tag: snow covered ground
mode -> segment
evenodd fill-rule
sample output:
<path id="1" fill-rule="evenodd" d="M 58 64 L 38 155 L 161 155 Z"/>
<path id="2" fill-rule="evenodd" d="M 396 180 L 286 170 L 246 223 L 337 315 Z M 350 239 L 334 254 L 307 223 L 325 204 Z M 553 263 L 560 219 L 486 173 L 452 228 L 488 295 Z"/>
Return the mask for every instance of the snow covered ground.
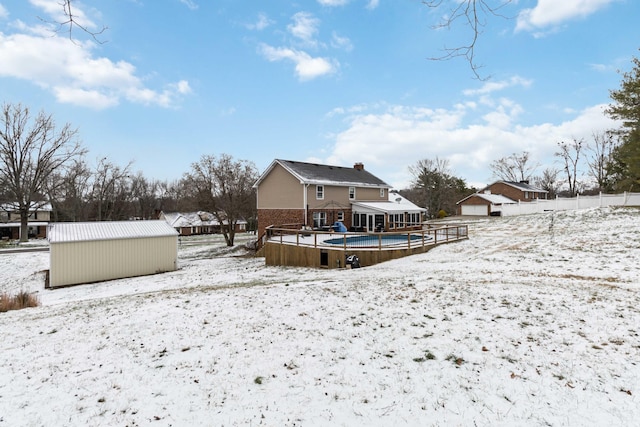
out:
<path id="1" fill-rule="evenodd" d="M 440 246 L 427 253 L 355 270 L 319 270 L 265 266 L 262 258 L 244 257 L 242 249 L 226 250 L 222 243 L 183 245 L 179 251 L 180 269 L 172 273 L 45 291 L 42 271 L 48 268 L 48 253 L 0 254 L 0 292 L 14 293 L 23 290 L 37 293 L 42 306 L 0 314 L 0 426 L 243 426 L 536 425 L 637 425 L 640 415 L 640 210 L 603 208 L 515 217 L 482 219 L 470 223 L 468 240 Z"/>

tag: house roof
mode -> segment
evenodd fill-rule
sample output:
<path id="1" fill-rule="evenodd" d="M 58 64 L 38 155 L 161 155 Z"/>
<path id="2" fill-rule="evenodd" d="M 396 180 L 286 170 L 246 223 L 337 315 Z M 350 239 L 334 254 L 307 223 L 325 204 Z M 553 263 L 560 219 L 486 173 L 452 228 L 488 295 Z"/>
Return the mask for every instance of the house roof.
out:
<path id="1" fill-rule="evenodd" d="M 178 236 L 177 231 L 164 221 L 160 220 L 145 220 L 143 221 L 126 221 L 59 223 L 55 223 L 51 224 L 48 233 L 48 239 L 50 243 L 55 243 L 110 240 L 138 238 Z"/>
<path id="2" fill-rule="evenodd" d="M 485 188 L 486 189 L 490 188 L 491 186 L 496 184 L 501 183 L 508 185 L 522 191 L 525 191 L 539 193 L 548 193 L 548 191 L 535 187 L 531 185 L 526 182 L 504 181 L 498 181 Z"/>
<path id="3" fill-rule="evenodd" d="M 492 205 L 510 204 L 518 203 L 517 202 L 505 196 L 499 194 L 481 193 L 474 193 L 457 202 L 456 204 L 459 204 L 473 197 L 478 197 L 490 202 Z"/>
<path id="4" fill-rule="evenodd" d="M 265 171 L 254 185 L 254 188 L 258 186 L 263 179 L 267 176 L 276 165 L 280 165 L 300 181 L 301 184 L 331 185 L 346 186 L 360 186 L 382 188 L 391 188 L 391 186 L 364 169 L 358 169 L 354 167 L 345 167 L 302 162 L 287 160 L 275 159 Z"/>
<path id="5" fill-rule="evenodd" d="M 51 203 L 47 202 L 40 202 L 32 201 L 30 205 L 30 211 L 47 211 L 52 212 L 52 207 Z M 0 204 L 0 210 L 5 211 L 11 211 L 11 212 L 19 210 L 19 206 L 17 202 L 9 202 L 7 203 Z"/>
<path id="6" fill-rule="evenodd" d="M 211 213 L 203 211 L 199 211 L 197 212 L 162 212 L 160 218 L 165 220 L 170 225 L 175 228 L 187 227 L 210 226 L 218 226 L 220 224 L 216 217 Z M 240 219 L 236 222 L 240 224 L 247 222 L 243 219 Z M 225 219 L 224 224 L 229 223 Z"/>
<path id="7" fill-rule="evenodd" d="M 388 191 L 388 201 L 378 202 L 352 202 L 353 212 L 357 212 L 358 208 L 388 213 L 420 212 L 426 212 L 426 208 L 421 208 L 402 196 L 398 193 L 394 191 Z"/>

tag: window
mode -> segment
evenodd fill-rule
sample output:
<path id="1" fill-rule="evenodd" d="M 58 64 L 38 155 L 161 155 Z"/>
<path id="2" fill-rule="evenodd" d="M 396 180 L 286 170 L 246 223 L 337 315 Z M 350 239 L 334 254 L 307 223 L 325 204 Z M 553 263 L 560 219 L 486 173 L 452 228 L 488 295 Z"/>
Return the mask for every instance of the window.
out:
<path id="1" fill-rule="evenodd" d="M 382 188 L 380 190 L 380 197 L 383 198 L 385 197 L 385 190 L 386 189 Z"/>
<path id="2" fill-rule="evenodd" d="M 324 198 L 324 186 L 322 185 L 316 185 L 316 199 L 321 200 L 325 199 Z"/>
<path id="3" fill-rule="evenodd" d="M 356 191 L 355 187 L 349 187 L 349 200 L 355 200 L 356 196 Z"/>
<path id="4" fill-rule="evenodd" d="M 313 224 L 314 228 L 318 228 L 322 227 L 326 225 L 326 213 L 324 212 L 313 212 Z"/>
<path id="5" fill-rule="evenodd" d="M 337 221 L 344 221 L 344 213 L 343 211 L 339 211 L 337 214 Z"/>
<path id="6" fill-rule="evenodd" d="M 524 200 L 529 199 L 529 193 L 530 192 L 526 191 L 524 193 L 524 199 L 526 199 Z"/>

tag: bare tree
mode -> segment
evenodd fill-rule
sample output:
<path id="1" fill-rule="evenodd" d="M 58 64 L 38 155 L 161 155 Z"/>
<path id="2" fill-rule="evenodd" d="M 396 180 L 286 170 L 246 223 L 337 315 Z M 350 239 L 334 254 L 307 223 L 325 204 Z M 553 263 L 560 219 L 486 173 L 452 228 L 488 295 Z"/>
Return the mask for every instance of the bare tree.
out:
<path id="1" fill-rule="evenodd" d="M 0 181 L 5 183 L 8 194 L 16 205 L 21 221 L 20 241 L 28 241 L 28 220 L 30 211 L 42 203 L 47 183 L 53 173 L 75 158 L 83 154 L 84 150 L 77 138 L 77 131 L 66 124 L 58 131 L 51 115 L 42 112 L 32 119 L 29 109 L 21 105 L 3 104 L 0 120 Z"/>
<path id="2" fill-rule="evenodd" d="M 53 210 L 53 221 L 86 221 L 88 218 L 87 206 L 91 191 L 91 183 L 92 173 L 84 159 L 74 159 L 61 171 L 55 173 L 49 182 L 47 191 Z"/>
<path id="3" fill-rule="evenodd" d="M 255 193 L 252 187 L 258 177 L 257 169 L 253 163 L 241 160 L 235 162 L 232 157 L 223 153 L 219 158 L 211 155 L 203 155 L 200 161 L 192 164 L 192 172 L 185 174 L 184 178 L 189 188 L 193 193 L 202 209 L 208 210 L 215 216 L 219 223 L 227 245 L 232 247 L 234 243 L 236 225 L 240 219 L 248 219 L 254 215 L 255 209 Z"/>
<path id="4" fill-rule="evenodd" d="M 161 185 L 159 181 L 146 179 L 142 174 L 142 172 L 139 172 L 131 178 L 131 194 L 134 204 L 133 209 L 134 211 L 133 216 L 137 218 L 146 219 L 155 219 L 156 211 L 159 207 L 158 201 L 160 192 Z"/>
<path id="5" fill-rule="evenodd" d="M 584 145 L 584 139 L 579 140 L 574 138 L 571 142 L 566 142 L 564 141 L 558 142 L 559 151 L 554 154 L 561 159 L 563 163 L 563 169 L 566 174 L 570 197 L 574 197 L 578 192 L 578 184 L 577 179 L 579 158 Z"/>
<path id="6" fill-rule="evenodd" d="M 460 57 L 465 58 L 476 78 L 480 80 L 484 80 L 479 73 L 479 66 L 476 61 L 475 48 L 483 28 L 486 24 L 486 19 L 492 16 L 505 18 L 509 18 L 499 13 L 505 6 L 513 2 L 513 0 L 465 0 L 459 1 L 451 2 L 451 7 L 442 20 L 435 28 L 451 28 L 458 21 L 462 21 L 462 25 L 470 29 L 470 33 L 468 42 L 462 45 L 451 48 L 444 48 L 445 54 L 439 57 L 428 58 L 434 60 L 448 60 Z M 441 9 L 445 0 L 423 0 L 423 4 L 433 9 Z"/>
<path id="7" fill-rule="evenodd" d="M 490 166 L 493 174 L 496 178 L 506 181 L 516 182 L 523 181 L 529 181 L 539 165 L 538 163 L 532 163 L 531 161 L 530 152 L 525 151 L 518 155 L 514 153 L 509 156 L 493 161 Z"/>
<path id="8" fill-rule="evenodd" d="M 68 36 L 71 41 L 74 41 L 73 33 L 76 28 L 90 36 L 95 41 L 101 45 L 105 42 L 98 37 L 103 34 L 109 27 L 104 26 L 99 30 L 95 31 L 91 30 L 88 25 L 84 24 L 82 18 L 83 13 L 77 13 L 73 6 L 72 0 L 62 0 L 58 3 L 62 9 L 64 21 L 58 22 L 52 22 L 39 18 L 45 22 L 57 25 L 59 31 L 63 30 L 68 33 Z"/>
<path id="9" fill-rule="evenodd" d="M 127 218 L 127 202 L 131 200 L 130 183 L 130 171 L 132 163 L 130 162 L 123 168 L 114 164 L 105 157 L 100 159 L 93 174 L 93 182 L 91 198 L 94 204 L 95 216 L 96 221 L 109 220 L 121 220 Z"/>
<path id="10" fill-rule="evenodd" d="M 548 191 L 548 198 L 554 198 L 558 192 L 559 188 L 558 175 L 560 174 L 560 170 L 553 168 L 546 168 L 539 177 L 535 177 L 533 181 L 538 188 Z"/>
<path id="11" fill-rule="evenodd" d="M 589 168 L 589 173 L 596 181 L 599 191 L 606 191 L 609 187 L 609 177 L 608 166 L 612 159 L 612 155 L 615 145 L 613 135 L 608 132 L 593 132 L 593 141 L 587 145 L 587 161 Z"/>

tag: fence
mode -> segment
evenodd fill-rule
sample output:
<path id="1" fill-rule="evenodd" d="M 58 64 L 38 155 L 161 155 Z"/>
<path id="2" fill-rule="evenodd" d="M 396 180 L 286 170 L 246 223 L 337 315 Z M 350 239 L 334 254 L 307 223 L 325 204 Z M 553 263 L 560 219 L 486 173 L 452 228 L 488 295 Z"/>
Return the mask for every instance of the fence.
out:
<path id="1" fill-rule="evenodd" d="M 572 198 L 557 198 L 548 200 L 542 199 L 537 199 L 531 202 L 520 202 L 512 204 L 503 204 L 501 207 L 501 216 L 511 216 L 527 214 L 540 213 L 547 211 L 564 210 L 573 210 L 611 206 L 640 206 L 640 193 L 630 193 L 626 192 L 622 194 L 602 194 L 591 196 L 579 196 Z"/>
<path id="2" fill-rule="evenodd" d="M 437 227 L 414 231 L 373 233 L 340 233 L 293 229 L 289 228 L 271 227 L 266 230 L 266 240 L 270 242 L 315 248 L 348 249 L 363 249 L 374 250 L 397 249 L 410 249 L 434 245 L 468 238 L 468 225 L 446 225 Z"/>

